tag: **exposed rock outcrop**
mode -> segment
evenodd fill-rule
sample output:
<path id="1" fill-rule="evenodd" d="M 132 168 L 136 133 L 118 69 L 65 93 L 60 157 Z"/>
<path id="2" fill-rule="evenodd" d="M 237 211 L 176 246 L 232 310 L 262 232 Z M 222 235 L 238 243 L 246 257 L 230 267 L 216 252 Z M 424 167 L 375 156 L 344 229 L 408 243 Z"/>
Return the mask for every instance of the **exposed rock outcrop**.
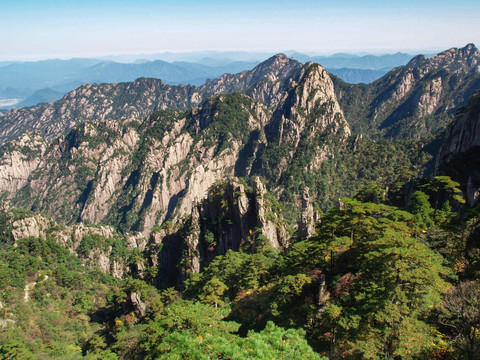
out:
<path id="1" fill-rule="evenodd" d="M 17 246 L 18 241 L 25 238 L 34 237 L 45 239 L 47 236 L 55 240 L 58 244 L 67 249 L 73 254 L 76 254 L 81 257 L 84 264 L 94 266 L 98 266 L 102 272 L 110 274 L 121 279 L 126 269 L 125 259 L 114 259 L 112 256 L 112 246 L 94 247 L 90 249 L 85 243 L 80 251 L 80 248 L 87 237 L 94 235 L 98 235 L 102 241 L 121 237 L 112 227 L 106 226 L 88 226 L 82 223 L 71 226 L 62 226 L 53 221 L 39 214 L 27 214 L 16 220 L 13 217 L 11 221 L 12 229 L 13 245 Z M 134 246 L 140 249 L 145 247 L 145 240 L 141 241 L 137 241 Z M 125 237 L 132 243 L 132 238 L 137 239 L 134 235 L 129 235 Z M 26 294 L 34 285 L 25 288 Z M 5 209 L 1 209 L 7 213 L 11 210 Z M 130 245 L 130 249 L 135 248 Z"/>
<path id="2" fill-rule="evenodd" d="M 299 83 L 292 82 L 288 91 L 287 96 L 273 116 L 271 127 L 273 136 L 278 139 L 280 144 L 285 143 L 292 144 L 294 148 L 298 147 L 302 135 L 305 129 L 309 131 L 308 137 L 312 137 L 321 132 L 326 131 L 336 134 L 341 132 L 346 139 L 350 134 L 350 128 L 344 118 L 343 113 L 337 100 L 332 81 L 327 72 L 319 65 L 310 63 L 303 69 L 304 73 L 300 79 Z"/>
<path id="3" fill-rule="evenodd" d="M 417 138 L 440 133 L 455 116 L 456 107 L 466 104 L 467 100 L 480 86 L 480 52 L 473 44 L 469 44 L 463 48 L 453 48 L 438 54 L 430 58 L 420 55 L 415 57 L 405 66 L 397 67 L 380 79 L 368 85 L 362 84 L 354 85 L 346 84 L 338 78 L 334 78 L 335 88 L 340 103 L 347 119 L 356 132 L 368 130 L 367 132 L 376 136 L 384 136 L 390 138 Z"/>
<path id="4" fill-rule="evenodd" d="M 294 72 L 298 82 L 291 77 L 287 84 L 282 83 L 277 94 L 278 107 L 273 113 L 267 106 L 239 93 L 218 96 L 207 100 L 201 108 L 196 108 L 187 113 L 172 110 L 156 112 L 140 123 L 134 118 L 119 120 L 102 120 L 87 122 L 76 127 L 65 137 L 58 138 L 46 150 L 44 143 L 31 144 L 32 153 L 40 145 L 39 156 L 13 192 L 6 188 L 2 193 L 17 206 L 45 211 L 56 219 L 69 223 L 84 221 L 95 224 L 102 222 L 116 225 L 123 232 L 136 231 L 147 237 L 153 227 L 169 220 L 178 222 L 206 197 L 209 188 L 217 181 L 233 176 L 250 176 L 270 171 L 275 178 L 269 179 L 275 181 L 295 159 L 297 148 L 313 145 L 318 149 L 308 163 L 316 169 L 331 155 L 331 148 L 345 141 L 351 131 L 336 100 L 333 84 L 327 72 L 319 65 L 307 64 L 299 72 L 297 63 L 283 56 L 276 56 L 260 67 L 235 78 L 245 84 L 254 83 L 266 73 L 272 81 L 282 81 L 283 77 Z M 284 234 L 276 234 L 277 229 L 260 214 L 262 232 L 275 247 L 282 247 Z M 276 165 L 263 160 L 264 154 L 278 147 L 284 155 Z"/>
<path id="5" fill-rule="evenodd" d="M 142 301 L 139 294 L 134 292 L 133 291 L 130 295 L 130 300 L 132 303 L 135 310 L 136 315 L 140 317 L 144 316 L 146 312 L 146 304 L 143 302 Z"/>
<path id="6" fill-rule="evenodd" d="M 316 225 L 314 210 L 311 201 L 308 186 L 304 190 L 301 202 L 301 217 L 298 230 L 299 237 L 304 238 L 308 238 L 315 233 L 315 223 Z"/>
<path id="7" fill-rule="evenodd" d="M 278 248 L 286 248 L 288 245 L 288 232 L 285 226 L 278 226 L 278 218 L 274 219 L 280 214 L 274 214 L 268 204 L 265 197 L 267 193 L 265 186 L 260 179 L 261 178 L 256 177 L 253 182 L 253 188 L 255 196 L 255 206 L 257 214 L 257 227 L 261 230 L 261 234 L 267 238 L 271 246 Z"/>
<path id="8" fill-rule="evenodd" d="M 472 206 L 480 201 L 480 195 L 479 191 L 480 185 L 480 94 L 473 95 L 468 104 L 457 117 L 455 121 L 447 128 L 445 138 L 436 160 L 436 172 L 439 174 L 446 174 L 460 182 L 466 196 L 467 203 Z"/>
<path id="9" fill-rule="evenodd" d="M 42 216 L 38 215 L 33 216 L 24 218 L 14 221 L 12 225 L 12 234 L 14 241 L 32 236 L 37 237 L 45 237 L 45 231 L 51 223 Z"/>
<path id="10" fill-rule="evenodd" d="M 31 173 L 39 166 L 47 147 L 47 142 L 36 133 L 29 133 L 23 135 L 17 140 L 2 148 L 0 160 L 0 192 L 13 194 L 27 184 Z"/>

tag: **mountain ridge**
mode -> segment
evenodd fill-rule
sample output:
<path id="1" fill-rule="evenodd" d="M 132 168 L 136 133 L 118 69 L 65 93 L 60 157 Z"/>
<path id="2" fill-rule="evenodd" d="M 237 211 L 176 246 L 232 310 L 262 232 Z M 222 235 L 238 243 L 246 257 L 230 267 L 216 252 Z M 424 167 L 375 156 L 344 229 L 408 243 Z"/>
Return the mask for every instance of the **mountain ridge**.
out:
<path id="1" fill-rule="evenodd" d="M 141 118 L 156 110 L 172 107 L 184 110 L 193 106 L 199 106 L 207 97 L 234 91 L 243 92 L 256 99 L 266 103 L 270 107 L 275 107 L 279 100 L 275 94 L 288 87 L 288 81 L 297 81 L 302 64 L 282 54 L 274 56 L 258 65 L 254 69 L 236 74 L 224 74 L 220 78 L 208 80 L 200 87 L 167 85 L 161 80 L 146 80 L 138 79 L 132 83 L 82 85 L 63 98 L 71 104 L 54 103 L 25 109 L 15 109 L 0 118 L 0 143 L 13 138 L 22 132 L 36 130 L 50 138 L 63 133 L 78 121 L 90 120 L 97 116 L 101 118 L 109 117 L 116 118 L 134 116 Z M 461 49 L 453 48 L 429 58 L 419 56 L 411 60 L 409 65 L 395 68 L 380 79 L 370 84 L 347 84 L 333 76 L 336 93 L 345 115 L 355 131 L 358 126 L 381 136 L 394 137 L 398 134 L 409 137 L 435 133 L 454 116 L 454 108 L 463 104 L 480 84 L 478 77 L 478 51 L 472 43 Z M 78 109 L 78 116 L 73 115 L 72 108 L 80 106 L 74 104 L 74 98 L 78 94 L 83 98 L 82 103 L 92 102 L 89 112 Z M 144 91 L 143 99 L 136 99 L 134 94 L 139 91 Z M 412 117 L 418 118 L 416 126 L 411 126 Z M 55 126 L 48 124 L 54 116 L 57 120 Z M 447 74 L 440 71 L 447 68 L 453 70 Z M 106 103 L 98 103 L 102 97 Z M 93 102 L 93 96 L 99 98 Z M 70 109 L 62 111 L 62 107 Z"/>
<path id="2" fill-rule="evenodd" d="M 423 136 L 439 133 L 455 115 L 455 108 L 466 103 L 468 99 L 480 85 L 480 53 L 473 44 L 469 44 L 463 48 L 452 48 L 429 58 L 420 55 L 411 60 L 408 65 L 395 68 L 380 79 L 370 84 L 347 84 L 336 77 L 333 78 L 336 88 L 338 98 L 348 120 L 356 132 L 373 134 L 374 136 L 391 138 L 400 137 L 416 138 Z"/>
<path id="3" fill-rule="evenodd" d="M 277 77 L 301 67 L 300 63 L 292 61 L 289 66 L 279 66 L 286 64 L 273 61 L 269 64 L 261 64 L 251 71 L 244 71 L 236 76 L 227 74 L 218 79 L 208 81 L 201 87 L 180 85 L 176 86 L 165 84 L 161 79 L 154 79 L 140 78 L 131 83 L 83 85 L 67 94 L 60 100 L 50 104 L 43 104 L 28 108 L 20 109 L 13 109 L 0 119 L 0 143 L 26 132 L 34 130 L 49 138 L 63 134 L 76 123 L 97 118 L 118 118 L 134 116 L 140 119 L 159 109 L 176 108 L 183 110 L 198 105 L 209 96 L 225 92 L 240 91 L 244 92 L 260 80 L 262 71 L 267 71 L 265 76 L 270 77 L 272 82 L 280 81 Z M 268 98 L 273 98 L 272 93 Z"/>

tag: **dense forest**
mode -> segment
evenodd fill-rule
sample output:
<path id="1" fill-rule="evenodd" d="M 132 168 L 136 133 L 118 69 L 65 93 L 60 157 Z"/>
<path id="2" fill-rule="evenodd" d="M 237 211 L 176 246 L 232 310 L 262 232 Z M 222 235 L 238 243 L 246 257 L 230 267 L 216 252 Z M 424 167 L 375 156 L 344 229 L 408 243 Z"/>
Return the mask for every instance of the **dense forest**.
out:
<path id="1" fill-rule="evenodd" d="M 30 216 L 30 212 L 4 208 L 1 215 L 1 268 L 0 273 L 1 303 L 0 357 L 7 359 L 85 358 L 90 359 L 178 359 L 317 358 L 454 359 L 476 359 L 479 355 L 479 339 L 480 306 L 478 240 L 480 225 L 479 209 L 466 207 L 458 183 L 445 175 L 423 180 L 410 177 L 408 169 L 402 168 L 387 190 L 372 182 L 359 189 L 354 197 L 341 199 L 339 207 L 327 210 L 311 238 L 292 237 L 292 243 L 285 252 L 272 248 L 262 236 L 255 236 L 238 251 L 229 250 L 225 255 L 215 257 L 201 273 L 191 273 L 181 288 L 155 288 L 146 274 L 140 280 L 134 264 L 148 255 L 136 250 L 130 250 L 118 240 L 117 251 L 129 259 L 130 275 L 121 280 L 103 273 L 97 268 L 82 265 L 82 254 L 87 246 L 115 240 L 86 235 L 74 255 L 57 243 L 53 235 L 57 226 L 53 221 L 45 237 L 30 237 L 16 241 L 12 239 L 12 222 Z M 408 206 L 402 206 L 403 191 L 414 188 L 413 196 Z M 144 272 L 156 270 L 145 266 Z"/>

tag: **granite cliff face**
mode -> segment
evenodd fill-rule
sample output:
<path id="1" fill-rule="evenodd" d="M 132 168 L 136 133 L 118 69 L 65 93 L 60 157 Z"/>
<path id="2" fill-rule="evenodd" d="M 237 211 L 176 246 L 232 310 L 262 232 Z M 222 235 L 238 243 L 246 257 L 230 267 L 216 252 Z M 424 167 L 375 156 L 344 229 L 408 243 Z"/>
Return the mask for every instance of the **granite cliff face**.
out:
<path id="1" fill-rule="evenodd" d="M 471 97 L 467 106 L 461 110 L 456 119 L 447 129 L 445 140 L 439 153 L 438 161 L 440 166 L 441 163 L 448 163 L 455 154 L 468 151 L 469 149 L 480 145 L 480 94 L 477 94 Z"/>
<path id="2" fill-rule="evenodd" d="M 480 188 L 480 94 L 478 93 L 471 97 L 466 107 L 460 110 L 455 121 L 447 128 L 445 138 L 436 160 L 436 172 L 440 174 L 446 174 L 460 181 L 470 207 L 474 205 L 480 200 L 480 193 L 478 189 Z"/>
<path id="3" fill-rule="evenodd" d="M 16 142 L 13 142 L 1 149 L 0 172 L 0 192 L 14 193 L 27 184 L 31 172 L 37 168 L 45 152 L 48 145 L 46 141 L 39 135 L 35 133 L 23 134 Z"/>
<path id="4" fill-rule="evenodd" d="M 70 223 L 81 221 L 94 224 L 107 223 L 118 226 L 121 231 L 137 231 L 147 236 L 153 227 L 168 221 L 178 222 L 204 200 L 210 187 L 216 182 L 232 176 L 252 176 L 258 174 L 266 177 L 278 184 L 276 191 L 282 191 L 281 176 L 295 160 L 297 147 L 313 141 L 321 154 L 310 159 L 319 166 L 329 151 L 326 146 L 331 138 L 340 138 L 339 147 L 351 133 L 336 100 L 332 82 L 324 69 L 314 64 L 308 64 L 297 74 L 298 82 L 292 79 L 280 86 L 273 103 L 280 103 L 273 111 L 264 104 L 239 93 L 208 98 L 201 108 L 194 108 L 186 112 L 172 110 L 158 111 L 141 122 L 134 118 L 89 121 L 77 126 L 65 136 L 56 139 L 48 145 L 36 135 L 30 135 L 35 141 L 21 138 L 6 145 L 1 162 L 8 179 L 18 176 L 15 182 L 4 181 L 1 188 L 3 197 L 17 206 L 44 211 L 55 218 Z M 282 246 L 283 239 L 269 222 L 258 220 L 274 246 Z M 266 68 L 286 66 L 277 76 L 291 72 L 288 58 L 279 56 L 271 60 L 272 64 L 265 64 Z M 282 157 L 276 164 L 269 163 L 268 155 L 273 151 Z M 28 161 L 20 156 L 19 149 L 32 155 Z M 272 81 L 278 81 L 270 74 Z"/>
<path id="5" fill-rule="evenodd" d="M 362 84 L 354 85 L 346 84 L 338 78 L 334 78 L 336 92 L 347 119 L 355 131 L 390 138 L 412 138 L 417 139 L 424 136 L 436 134 L 442 131 L 455 115 L 456 107 L 465 104 L 470 96 L 480 87 L 480 52 L 473 44 L 469 44 L 463 48 L 453 48 L 430 58 L 420 55 L 414 58 L 405 66 L 395 68 L 382 78 L 371 84 Z"/>
<path id="6" fill-rule="evenodd" d="M 190 272 L 198 272 L 218 255 L 225 255 L 228 250 L 253 252 L 265 247 L 271 247 L 282 250 L 288 247 L 293 228 L 286 223 L 278 206 L 273 211 L 275 197 L 268 192 L 259 178 L 255 179 L 253 188 L 236 178 L 225 180 L 217 180 L 210 188 L 202 201 L 193 205 L 190 214 L 156 227 L 147 234 L 117 232 L 114 227 L 107 225 L 87 225 L 82 222 L 69 225 L 61 225 L 44 215 L 23 210 L 12 210 L 0 203 L 0 215 L 7 220 L 5 225 L 11 229 L 13 246 L 17 247 L 19 242 L 28 238 L 38 238 L 55 242 L 80 259 L 85 266 L 98 267 L 103 273 L 107 273 L 119 278 L 130 276 L 151 281 L 160 287 L 181 286 Z"/>

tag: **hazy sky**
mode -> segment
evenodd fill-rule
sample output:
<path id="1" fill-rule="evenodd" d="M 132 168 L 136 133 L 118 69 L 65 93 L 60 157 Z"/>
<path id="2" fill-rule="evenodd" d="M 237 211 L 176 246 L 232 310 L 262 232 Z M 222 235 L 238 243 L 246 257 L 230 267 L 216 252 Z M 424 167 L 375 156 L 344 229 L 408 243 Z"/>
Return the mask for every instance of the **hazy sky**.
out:
<path id="1" fill-rule="evenodd" d="M 403 1 L 379 0 L 294 0 L 244 0 L 240 1 L 218 0 L 199 1 L 187 0 L 166 1 L 137 0 L 0 0 L 0 60 L 20 60 L 54 58 L 86 57 L 106 55 L 214 50 L 282 51 L 295 50 L 310 53 L 357 52 L 361 51 L 375 53 L 399 51 L 443 50 L 452 47 L 461 47 L 471 42 L 480 45 L 480 1 L 430 0 Z"/>

